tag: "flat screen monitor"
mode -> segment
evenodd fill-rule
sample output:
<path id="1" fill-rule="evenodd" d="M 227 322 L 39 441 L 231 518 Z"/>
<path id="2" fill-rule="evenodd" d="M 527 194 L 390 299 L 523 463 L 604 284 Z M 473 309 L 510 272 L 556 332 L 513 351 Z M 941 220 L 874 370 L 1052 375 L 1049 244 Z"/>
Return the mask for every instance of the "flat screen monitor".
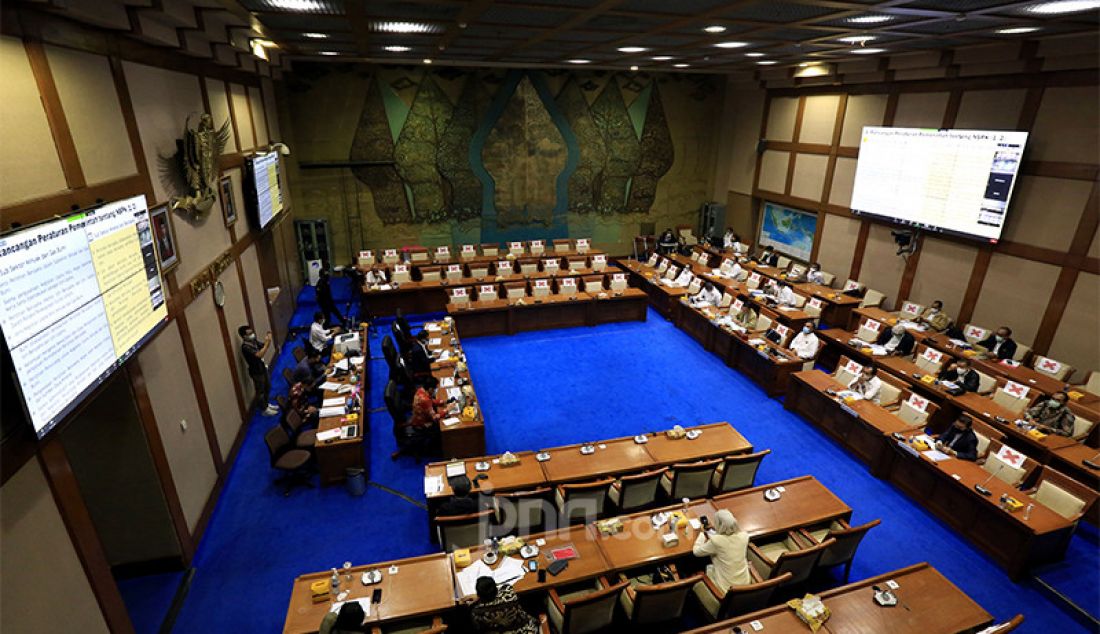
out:
<path id="1" fill-rule="evenodd" d="M 1020 131 L 955 130 L 879 127 L 863 127 L 851 204 L 853 214 L 875 217 L 916 229 L 954 235 L 996 243 L 1001 236 L 1028 134 Z"/>
<path id="2" fill-rule="evenodd" d="M 26 415 L 40 438 L 47 433 L 167 322 L 168 314 L 145 196 L 141 195 L 21 229 L 0 237 L 0 325 Z"/>
<path id="3" fill-rule="evenodd" d="M 246 207 L 257 229 L 263 230 L 269 227 L 283 210 L 282 182 L 280 168 L 279 154 L 273 151 L 254 155 L 245 160 L 245 189 Z"/>
<path id="4" fill-rule="evenodd" d="M 772 246 L 776 251 L 802 261 L 810 261 L 818 219 L 816 214 L 764 201 L 758 243 L 761 247 Z"/>

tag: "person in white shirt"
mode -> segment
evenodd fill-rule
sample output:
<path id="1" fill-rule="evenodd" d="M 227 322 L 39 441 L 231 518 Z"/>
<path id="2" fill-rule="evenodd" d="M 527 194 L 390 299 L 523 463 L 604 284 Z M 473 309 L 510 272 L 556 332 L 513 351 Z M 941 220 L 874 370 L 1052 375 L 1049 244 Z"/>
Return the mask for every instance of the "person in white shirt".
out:
<path id="1" fill-rule="evenodd" d="M 322 311 L 316 311 L 314 315 L 314 320 L 310 329 L 310 345 L 316 350 L 324 355 L 331 346 L 332 337 L 342 331 L 338 326 L 327 330 L 324 326 L 325 317 Z"/>
<path id="2" fill-rule="evenodd" d="M 724 259 L 719 269 L 715 271 L 715 274 L 721 277 L 729 279 L 736 279 L 742 275 L 743 271 L 742 267 L 733 259 Z"/>
<path id="3" fill-rule="evenodd" d="M 877 404 L 882 382 L 876 375 L 877 369 L 871 365 L 864 366 L 859 376 L 852 380 L 848 386 L 849 390 L 858 394 L 865 400 L 873 402 Z"/>
<path id="4" fill-rule="evenodd" d="M 740 528 L 735 518 L 730 511 L 724 509 L 716 512 L 714 531 L 699 531 L 691 552 L 698 557 L 710 557 L 711 563 L 706 566 L 706 574 L 722 592 L 735 585 L 748 585 L 751 581 L 747 553 L 749 538 L 748 533 Z"/>
<path id="5" fill-rule="evenodd" d="M 389 282 L 388 276 L 386 270 L 380 268 L 376 265 L 373 265 L 366 275 L 365 280 L 366 284 L 372 288 L 378 287 Z"/>
<path id="6" fill-rule="evenodd" d="M 672 286 L 679 287 L 685 287 L 689 286 L 694 277 L 690 268 L 685 266 L 672 284 Z"/>
<path id="7" fill-rule="evenodd" d="M 776 295 L 776 300 L 781 306 L 794 307 L 796 304 L 796 295 L 790 285 L 785 283 L 780 283 L 778 291 Z"/>
<path id="8" fill-rule="evenodd" d="M 721 299 L 721 294 L 712 282 L 707 281 L 700 291 L 690 298 L 691 304 L 696 307 L 700 308 L 710 306 L 716 306 Z"/>
<path id="9" fill-rule="evenodd" d="M 723 237 L 722 248 L 728 250 L 733 249 L 735 244 L 739 242 L 739 238 L 735 232 L 733 232 L 732 228 L 727 228 L 727 229 Z"/>
<path id="10" fill-rule="evenodd" d="M 807 282 L 820 285 L 825 285 L 825 277 L 821 270 L 820 264 L 814 261 L 810 266 L 805 276 Z"/>
<path id="11" fill-rule="evenodd" d="M 813 329 L 808 323 L 795 338 L 790 342 L 790 349 L 796 353 L 801 359 L 812 359 L 816 354 L 820 345 L 820 341 L 813 333 Z"/>

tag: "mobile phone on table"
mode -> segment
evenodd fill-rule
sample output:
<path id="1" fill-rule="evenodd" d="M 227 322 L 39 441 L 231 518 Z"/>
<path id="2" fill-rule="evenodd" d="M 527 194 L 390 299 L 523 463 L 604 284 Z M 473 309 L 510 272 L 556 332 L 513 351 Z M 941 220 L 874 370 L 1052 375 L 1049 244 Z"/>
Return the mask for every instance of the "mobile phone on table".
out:
<path id="1" fill-rule="evenodd" d="M 382 588 L 377 588 L 373 590 L 371 597 L 371 602 L 375 604 L 381 603 L 382 595 Z"/>
<path id="2" fill-rule="evenodd" d="M 527 562 L 527 567 L 530 572 L 536 572 L 538 569 L 538 564 L 537 560 L 533 559 Z"/>

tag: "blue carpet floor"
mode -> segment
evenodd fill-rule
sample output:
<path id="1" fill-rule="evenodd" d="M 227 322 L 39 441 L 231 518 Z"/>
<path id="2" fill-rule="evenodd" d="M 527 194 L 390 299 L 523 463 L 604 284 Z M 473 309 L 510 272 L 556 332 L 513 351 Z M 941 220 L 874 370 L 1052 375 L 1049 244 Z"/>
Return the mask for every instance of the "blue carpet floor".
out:
<path id="1" fill-rule="evenodd" d="M 871 476 L 866 468 L 810 425 L 783 409 L 781 401 L 767 398 L 751 381 L 730 369 L 686 335 L 651 311 L 647 322 L 469 339 L 464 343 L 487 423 L 487 448 L 490 453 L 538 448 L 664 429 L 673 425 L 728 420 L 759 448 L 773 449 L 757 475 L 760 484 L 812 473 L 854 509 L 854 523 L 883 519 L 862 544 L 852 571 L 852 581 L 927 560 L 998 619 L 1023 612 L 1028 620 L 1019 632 L 1089 632 L 1030 583 L 1013 584 L 993 562 L 892 486 Z M 279 632 L 284 620 L 292 581 L 296 575 L 341 565 L 345 561 L 359 564 L 436 552 L 429 539 L 422 501 L 422 467 L 407 459 L 391 462 L 390 422 L 384 410 L 371 415 L 370 480 L 393 491 L 371 486 L 362 498 L 351 497 L 342 487 L 299 489 L 285 499 L 274 489 L 262 435 L 275 421 L 255 417 L 194 561 L 195 575 L 174 632 Z M 1095 607 L 1098 575 L 1095 534 L 1075 538 L 1070 556 L 1081 553 L 1087 568 L 1073 562 L 1051 571 L 1088 605 Z M 307 288 L 293 324 L 308 323 L 314 304 Z M 158 609 L 130 590 L 126 599 L 132 613 Z M 371 407 L 382 407 L 380 380 L 372 383 Z M 287 347 L 272 374 L 278 378 L 290 355 Z M 374 377 L 384 376 L 384 361 L 371 361 Z M 377 333 L 371 340 L 372 355 L 380 357 Z M 279 377 L 274 390 L 286 390 Z M 134 621 L 153 622 L 146 615 Z"/>

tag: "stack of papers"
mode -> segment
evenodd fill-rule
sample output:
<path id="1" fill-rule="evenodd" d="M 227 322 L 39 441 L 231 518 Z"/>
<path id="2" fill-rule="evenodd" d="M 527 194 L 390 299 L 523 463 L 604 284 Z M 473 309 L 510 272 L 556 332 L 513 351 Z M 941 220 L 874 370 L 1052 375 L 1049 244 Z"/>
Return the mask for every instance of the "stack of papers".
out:
<path id="1" fill-rule="evenodd" d="M 875 344 L 870 346 L 870 349 L 873 356 L 886 356 L 888 353 L 885 347 Z"/>
<path id="2" fill-rule="evenodd" d="M 351 393 L 354 388 L 354 386 L 350 384 L 344 384 L 335 390 L 339 394 Z"/>
<path id="3" fill-rule="evenodd" d="M 443 480 L 442 476 L 425 476 L 424 481 L 424 487 L 425 495 L 428 496 L 440 493 L 443 491 Z"/>
<path id="4" fill-rule="evenodd" d="M 949 459 L 952 457 L 938 450 L 932 449 L 922 452 L 921 452 L 924 456 L 935 462 L 938 462 Z"/>
<path id="5" fill-rule="evenodd" d="M 335 390 L 339 388 L 343 385 L 342 383 L 330 381 L 326 381 L 320 385 L 320 388 L 324 390 Z"/>
<path id="6" fill-rule="evenodd" d="M 389 284 L 384 284 L 380 286 L 378 290 L 385 291 L 391 290 L 392 286 Z"/>
<path id="7" fill-rule="evenodd" d="M 433 322 L 425 325 L 425 330 L 431 333 L 436 332 L 440 332 L 443 328 L 437 323 Z"/>
<path id="8" fill-rule="evenodd" d="M 340 360 L 333 364 L 333 367 L 338 370 L 346 371 L 350 368 L 348 366 L 349 362 L 347 358 Z"/>
<path id="9" fill-rule="evenodd" d="M 331 398 L 327 398 L 322 401 L 322 407 L 336 407 L 345 405 L 345 399 L 341 397 L 335 397 Z"/>
<path id="10" fill-rule="evenodd" d="M 371 597 L 366 597 L 345 601 L 333 602 L 329 612 L 338 613 L 344 604 L 350 602 L 358 602 L 363 609 L 365 617 L 370 617 L 371 601 Z"/>
<path id="11" fill-rule="evenodd" d="M 460 418 L 456 417 L 450 417 L 442 420 L 442 426 L 448 427 L 452 426 L 457 425 L 461 422 Z"/>
<path id="12" fill-rule="evenodd" d="M 319 411 L 319 417 L 324 418 L 342 416 L 346 413 L 343 405 L 335 407 L 322 407 Z"/>
<path id="13" fill-rule="evenodd" d="M 441 346 L 443 342 L 442 338 L 433 338 L 429 340 L 428 345 L 431 346 Z"/>
<path id="14" fill-rule="evenodd" d="M 322 442 L 330 440 L 334 440 L 341 437 L 342 433 L 342 428 L 329 429 L 331 430 L 319 431 L 316 435 L 317 441 Z"/>
<path id="15" fill-rule="evenodd" d="M 451 351 L 449 350 L 445 350 L 440 353 L 439 358 L 440 361 L 447 360 L 451 358 Z"/>
<path id="16" fill-rule="evenodd" d="M 461 399 L 462 393 L 460 389 L 456 387 L 447 387 L 446 391 L 448 398 L 453 398 L 457 400 Z"/>
<path id="17" fill-rule="evenodd" d="M 525 571 L 522 561 L 511 556 L 503 558 L 495 570 L 489 568 L 484 562 L 479 559 L 455 575 L 458 585 L 457 590 L 461 597 L 472 596 L 476 594 L 476 580 L 483 576 L 491 576 L 498 585 L 513 584 L 525 575 Z"/>

